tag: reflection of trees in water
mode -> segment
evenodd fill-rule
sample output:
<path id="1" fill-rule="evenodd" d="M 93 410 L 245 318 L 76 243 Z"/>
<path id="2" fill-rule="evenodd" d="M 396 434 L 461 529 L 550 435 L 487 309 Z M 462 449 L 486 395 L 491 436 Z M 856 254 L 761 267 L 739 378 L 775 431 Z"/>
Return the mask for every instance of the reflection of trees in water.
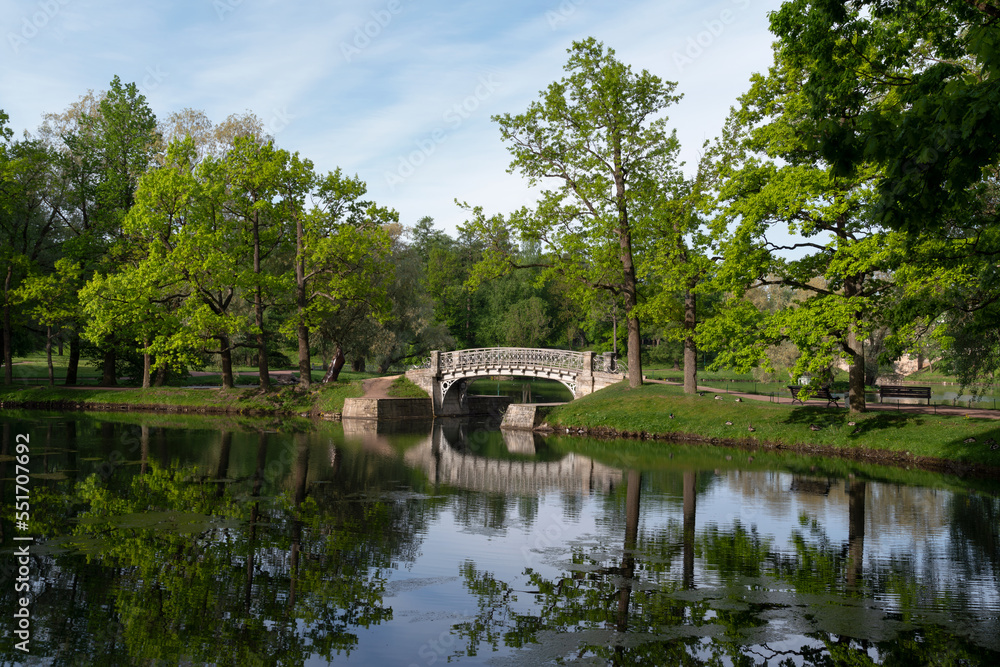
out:
<path id="1" fill-rule="evenodd" d="M 84 655 L 93 664 L 210 662 L 214 664 L 300 664 L 312 653 L 331 659 L 336 652 L 349 652 L 358 642 L 356 630 L 391 619 L 391 608 L 382 603 L 387 574 L 397 560 L 414 556 L 432 504 L 362 497 L 346 504 L 337 494 L 337 472 L 352 480 L 364 476 L 350 451 L 341 456 L 331 483 L 318 485 L 323 494 L 314 494 L 308 480 L 315 458 L 304 433 L 294 437 L 289 467 L 278 474 L 266 465 L 280 444 L 266 433 L 257 437 L 255 474 L 239 483 L 222 483 L 232 471 L 232 433 L 220 433 L 215 462 L 209 467 L 164 466 L 148 458 L 150 436 L 142 432 L 141 461 L 130 476 L 117 479 L 113 488 L 93 474 L 76 483 L 67 481 L 49 491 L 40 484 L 32 508 L 48 520 L 37 534 L 42 541 L 67 551 L 37 558 L 33 566 L 33 580 L 46 583 L 33 602 L 33 622 L 40 630 L 32 636 L 32 653 L 58 664 L 74 664 Z M 0 591 L 0 608 L 14 608 L 11 586 Z M 0 656 L 14 657 L 13 642 L 6 636 L 0 645 Z M 106 444 L 115 439 L 106 427 L 97 431 Z M 268 489 L 287 488 L 278 496 L 264 496 Z"/>
<path id="2" fill-rule="evenodd" d="M 956 561 L 962 564 L 964 576 L 970 579 L 990 570 L 996 580 L 1000 580 L 1000 499 L 972 494 L 967 495 L 953 495 L 948 504 L 951 554 Z"/>
<path id="3" fill-rule="evenodd" d="M 478 598 L 479 611 L 474 619 L 454 626 L 453 631 L 465 640 L 464 654 L 472 655 L 486 647 L 531 647 L 544 653 L 544 640 L 557 632 L 576 639 L 559 655 L 544 654 L 544 659 L 598 657 L 615 664 L 795 664 L 816 665 L 855 664 L 929 664 L 947 655 L 952 664 L 990 664 L 1000 656 L 922 617 L 928 594 L 912 595 L 913 591 L 934 587 L 939 573 L 901 559 L 864 563 L 866 482 L 853 480 L 847 483 L 848 538 L 843 543 L 829 538 L 821 522 L 803 517 L 800 527 L 792 532 L 792 553 L 778 552 L 772 539 L 758 535 L 755 526 L 710 524 L 698 527 L 696 495 L 700 474 L 689 471 L 675 474 L 684 494 L 680 520 L 639 531 L 641 475 L 629 472 L 625 501 L 619 496 L 618 513 L 624 515 L 621 557 L 606 552 L 607 544 L 591 549 L 575 545 L 571 550 L 572 567 L 552 578 L 528 567 L 524 583 L 514 585 L 466 563 L 461 572 L 468 590 Z M 893 606 L 883 612 L 871 607 L 870 596 L 893 598 Z M 701 565 L 700 575 L 695 572 L 695 557 Z"/>

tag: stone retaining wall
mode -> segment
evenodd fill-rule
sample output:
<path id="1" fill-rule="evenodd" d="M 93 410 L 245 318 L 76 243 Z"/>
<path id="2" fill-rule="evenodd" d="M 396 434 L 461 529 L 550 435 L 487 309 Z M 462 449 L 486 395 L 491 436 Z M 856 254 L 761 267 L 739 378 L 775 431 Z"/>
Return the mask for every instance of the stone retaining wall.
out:
<path id="1" fill-rule="evenodd" d="M 371 398 L 347 398 L 344 403 L 343 414 L 343 419 L 373 419 L 380 420 L 403 419 L 427 419 L 433 417 L 432 403 L 430 398 L 393 398 L 389 399 Z"/>
<path id="2" fill-rule="evenodd" d="M 518 404 L 509 406 L 506 411 L 501 425 L 501 429 L 518 430 L 533 430 L 541 424 L 548 409 L 541 406 L 530 404 Z"/>

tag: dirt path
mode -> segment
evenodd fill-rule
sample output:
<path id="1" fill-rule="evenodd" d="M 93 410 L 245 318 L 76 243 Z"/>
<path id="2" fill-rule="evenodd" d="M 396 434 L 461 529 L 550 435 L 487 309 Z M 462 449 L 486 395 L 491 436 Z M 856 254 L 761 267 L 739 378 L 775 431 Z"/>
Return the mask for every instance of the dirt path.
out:
<path id="1" fill-rule="evenodd" d="M 365 398 L 391 398 L 387 393 L 389 388 L 393 382 L 400 375 L 374 378 L 364 380 L 362 384 Z"/>
<path id="2" fill-rule="evenodd" d="M 907 404 L 887 404 L 869 403 L 866 407 L 867 411 L 905 412 L 921 414 L 936 414 L 965 416 L 990 419 L 1000 419 L 1000 410 L 993 410 L 978 408 L 964 408 L 960 406 L 955 406 Z M 761 395 L 757 394 L 732 391 L 727 392 L 721 389 L 704 386 L 698 386 L 698 390 L 710 394 L 733 398 L 738 397 L 745 400 L 751 400 L 789 404 L 793 403 L 791 397 Z M 827 407 L 827 402 L 822 399 L 813 399 L 805 401 L 807 405 L 818 407 Z M 680 386 L 681 383 L 644 378 L 644 382 Z M 841 401 L 842 407 L 845 402 Z"/>

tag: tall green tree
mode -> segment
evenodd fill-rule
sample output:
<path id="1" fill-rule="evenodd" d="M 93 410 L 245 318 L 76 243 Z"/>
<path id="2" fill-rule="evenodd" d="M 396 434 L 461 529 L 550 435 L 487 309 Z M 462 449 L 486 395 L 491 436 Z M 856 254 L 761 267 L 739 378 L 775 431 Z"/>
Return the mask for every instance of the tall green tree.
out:
<path id="1" fill-rule="evenodd" d="M 295 203 L 286 201 L 284 206 L 279 204 L 283 174 L 287 168 L 289 157 L 287 151 L 275 149 L 272 142 L 261 144 L 251 137 L 239 137 L 224 159 L 227 190 L 224 205 L 225 211 L 234 221 L 240 233 L 249 244 L 252 261 L 249 271 L 244 272 L 241 284 L 252 296 L 259 381 L 262 390 L 268 391 L 270 387 L 265 310 L 276 301 L 280 293 L 289 291 L 287 274 L 279 270 L 265 270 L 265 266 L 273 257 L 283 242 L 287 243 L 293 237 L 289 234 L 287 215 L 294 211 Z M 301 187 L 297 188 L 292 196 L 298 200 Z"/>
<path id="2" fill-rule="evenodd" d="M 154 367 L 165 365 L 197 365 L 204 354 L 219 356 L 223 389 L 234 387 L 232 356 L 236 345 L 254 327 L 245 311 L 240 309 L 245 273 L 251 271 L 252 245 L 235 220 L 224 212 L 227 197 L 225 163 L 212 157 L 197 162 L 195 142 L 189 138 L 170 143 L 164 163 L 141 179 L 134 206 L 125 220 L 125 229 L 134 260 L 96 281 L 86 294 L 94 328 L 99 335 L 117 322 L 128 327 L 145 354 L 155 355 Z"/>
<path id="3" fill-rule="evenodd" d="M 53 386 L 55 381 L 52 354 L 52 343 L 60 328 L 79 319 L 79 303 L 77 292 L 81 286 L 81 265 L 69 259 L 63 258 L 55 262 L 54 271 L 34 274 L 24 280 L 14 295 L 15 300 L 27 305 L 27 311 L 33 320 L 45 327 L 45 346 L 49 386 Z"/>
<path id="4" fill-rule="evenodd" d="M 436 320 L 434 313 L 435 303 L 426 288 L 427 256 L 419 249 L 418 233 L 398 227 L 391 230 L 391 262 L 394 268 L 392 279 L 388 286 L 387 295 L 391 308 L 391 313 L 382 323 L 373 317 L 370 321 L 371 332 L 369 336 L 373 343 L 371 353 L 377 365 L 377 373 L 386 374 L 391 366 L 404 362 L 416 362 L 426 357 L 430 351 L 454 349 L 455 343 L 445 324 Z M 423 218 L 424 223 L 430 223 L 430 218 Z M 411 239 L 408 243 L 407 231 Z"/>
<path id="5" fill-rule="evenodd" d="M 68 256 L 83 263 L 85 273 L 107 272 L 117 266 L 124 219 L 135 202 L 135 194 L 140 178 L 152 164 L 160 144 L 156 118 L 135 83 L 124 84 L 115 75 L 107 92 L 96 95 L 89 93 L 63 113 L 48 116 L 43 132 L 61 156 L 61 169 L 68 188 L 66 202 L 60 209 L 60 218 L 74 238 L 66 244 L 65 251 Z M 116 384 L 117 340 L 112 336 L 102 347 L 103 360 L 102 385 Z M 77 354 L 72 340 L 70 364 L 67 379 L 75 378 Z"/>
<path id="6" fill-rule="evenodd" d="M 648 295 L 639 312 L 659 329 L 667 340 L 680 342 L 683 349 L 683 385 L 685 394 L 697 393 L 697 360 L 698 354 L 697 329 L 699 322 L 699 296 L 713 289 L 708 279 L 712 277 L 717 258 L 710 255 L 712 240 L 706 220 L 714 210 L 711 193 L 719 177 L 716 161 L 717 149 L 706 153 L 700 162 L 697 175 L 687 180 L 674 173 L 667 173 L 661 181 L 662 195 L 657 198 L 652 226 L 653 237 L 640 273 Z"/>
<path id="7" fill-rule="evenodd" d="M 17 305 L 26 299 L 17 296 L 23 281 L 32 275 L 37 276 L 52 269 L 63 230 L 59 217 L 64 190 L 56 173 L 54 153 L 42 142 L 29 137 L 9 144 L 10 135 L 9 128 L 4 127 L 7 117 L 0 112 L 0 274 L 2 278 L 2 324 L 0 328 L 5 382 L 12 383 L 12 358 L 15 322 L 25 326 L 30 315 Z"/>
<path id="8" fill-rule="evenodd" d="M 906 294 L 894 324 L 900 328 L 936 330 L 964 383 L 986 388 L 1000 367 L 1000 343 L 994 335 L 1000 285 L 995 258 L 1000 252 L 1000 220 L 996 198 L 1000 158 L 1000 7 L 994 2 L 905 0 L 889 3 L 866 0 L 798 0 L 787 3 L 771 17 L 772 29 L 789 59 L 812 73 L 805 85 L 806 109 L 816 127 L 815 139 L 818 149 L 839 174 L 852 175 L 872 164 L 878 164 L 876 220 L 889 228 L 907 232 L 907 263 L 898 277 Z"/>
<path id="9" fill-rule="evenodd" d="M 825 376 L 837 358 L 846 358 L 849 366 L 849 401 L 852 412 L 865 410 L 864 342 L 888 310 L 895 286 L 891 276 L 903 256 L 901 240 L 872 219 L 872 183 L 880 171 L 872 164 L 850 176 L 838 175 L 817 151 L 814 137 L 818 129 L 806 113 L 807 101 L 802 87 L 809 73 L 795 65 L 778 49 L 769 74 L 752 76 L 750 91 L 740 98 L 741 108 L 733 112 L 725 132 L 730 151 L 722 166 L 724 179 L 718 194 L 727 211 L 721 222 L 732 222 L 732 228 L 723 230 L 725 261 L 719 272 L 724 284 L 734 296 L 703 337 L 722 351 L 717 361 L 745 369 L 764 358 L 767 348 L 789 339 L 802 351 L 794 372 Z M 809 296 L 789 307 L 770 313 L 759 312 L 743 297 L 746 291 L 776 284 L 793 287 Z"/>
<path id="10" fill-rule="evenodd" d="M 352 349 L 361 361 L 372 346 L 369 324 L 384 324 L 392 308 L 387 296 L 394 274 L 391 255 L 392 237 L 389 230 L 398 223 L 398 214 L 393 210 L 366 199 L 367 186 L 358 176 L 348 177 L 338 169 L 317 179 L 312 195 L 314 205 L 303 219 L 302 235 L 296 260 L 302 277 L 298 290 L 298 307 L 295 322 L 299 332 L 318 330 L 340 350 Z"/>
<path id="11" fill-rule="evenodd" d="M 673 94 L 675 85 L 645 71 L 637 73 L 615 58 L 615 52 L 593 38 L 573 43 L 565 69 L 569 75 L 550 85 L 524 113 L 495 116 L 513 158 L 509 171 L 522 173 L 532 186 L 553 181 L 557 187 L 543 191 L 534 211 L 524 210 L 505 219 L 476 216 L 477 230 L 492 242 L 486 258 L 493 270 L 520 266 L 506 251 L 502 243 L 512 232 L 525 241 L 540 243 L 545 259 L 537 263 L 549 274 L 559 274 L 580 286 L 574 295 L 581 304 L 591 303 L 598 292 L 608 292 L 621 299 L 627 318 L 629 383 L 634 387 L 642 384 L 637 249 L 649 243 L 653 209 L 663 192 L 660 182 L 674 171 L 679 144 L 674 133 L 668 133 L 663 111 L 680 98 Z"/>

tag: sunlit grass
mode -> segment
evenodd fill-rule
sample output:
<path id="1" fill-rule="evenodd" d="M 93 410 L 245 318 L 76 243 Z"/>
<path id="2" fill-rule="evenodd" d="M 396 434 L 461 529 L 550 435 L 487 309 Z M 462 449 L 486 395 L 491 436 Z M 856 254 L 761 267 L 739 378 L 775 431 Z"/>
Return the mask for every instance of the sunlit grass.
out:
<path id="1" fill-rule="evenodd" d="M 52 387 L 26 387 L 10 386 L 0 387 L 0 403 L 6 406 L 21 406 L 81 409 L 88 410 L 113 409 L 185 409 L 195 412 L 211 412 L 245 414 L 258 414 L 320 412 L 342 412 L 345 397 L 362 396 L 361 378 L 342 376 L 339 382 L 316 386 L 305 392 L 294 386 L 285 387 L 266 393 L 260 392 L 257 388 L 211 389 L 192 389 L 180 387 L 168 387 L 109 389 Z"/>
<path id="2" fill-rule="evenodd" d="M 547 418 L 551 424 L 590 428 L 605 427 L 621 432 L 693 435 L 703 439 L 780 444 L 788 447 L 877 450 L 915 456 L 1000 466 L 1000 448 L 993 450 L 987 440 L 1000 441 L 1000 421 L 952 416 L 918 414 L 903 412 L 875 412 L 853 415 L 846 409 L 795 406 L 751 400 L 735 402 L 734 397 L 724 394 L 686 395 L 676 386 L 648 384 L 633 390 L 624 382 L 551 410 Z"/>
<path id="3" fill-rule="evenodd" d="M 404 375 L 399 375 L 391 384 L 386 393 L 388 396 L 396 398 L 429 398 L 428 393 L 423 389 L 411 381 Z"/>

